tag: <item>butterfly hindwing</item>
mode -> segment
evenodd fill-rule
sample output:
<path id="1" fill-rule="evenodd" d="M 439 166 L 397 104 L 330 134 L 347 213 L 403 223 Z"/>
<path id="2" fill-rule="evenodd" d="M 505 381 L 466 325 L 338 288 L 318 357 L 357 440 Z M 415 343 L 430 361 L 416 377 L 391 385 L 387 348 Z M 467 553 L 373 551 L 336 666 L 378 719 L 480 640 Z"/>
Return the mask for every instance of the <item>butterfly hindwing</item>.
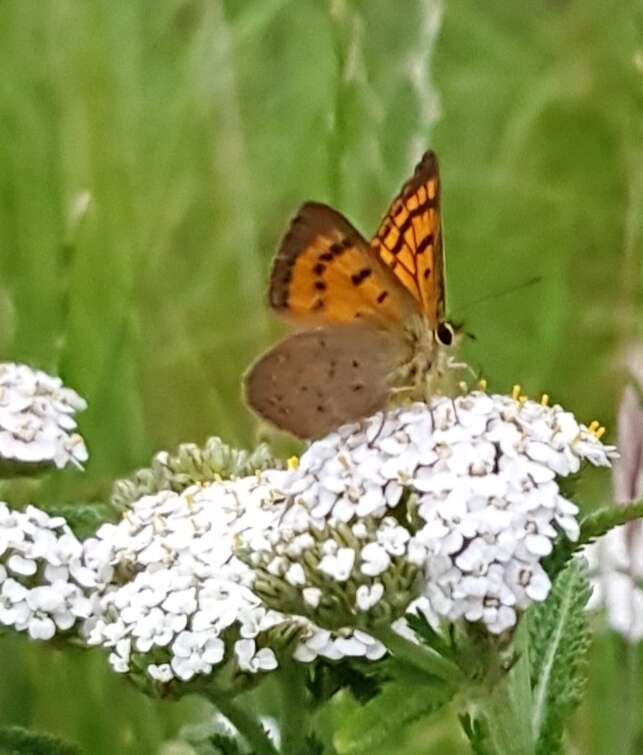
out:
<path id="1" fill-rule="evenodd" d="M 425 154 L 415 170 L 414 174 L 404 185 L 383 219 L 371 243 L 372 247 L 383 263 L 387 265 L 416 300 L 434 329 L 444 318 L 444 269 L 440 206 L 440 185 L 437 159 L 434 153 L 430 151 Z"/>
<path id="2" fill-rule="evenodd" d="M 388 379 L 394 366 L 399 359 L 398 350 L 403 346 L 392 333 L 371 327 L 364 323 L 348 325 L 334 325 L 318 327 L 296 333 L 284 339 L 258 359 L 245 377 L 245 394 L 247 402 L 259 415 L 281 429 L 301 438 L 317 438 L 342 424 L 364 417 L 380 409 L 385 405 L 390 387 Z"/>
<path id="3" fill-rule="evenodd" d="M 338 212 L 323 204 L 308 202 L 301 207 L 282 242 L 273 266 L 268 295 L 270 306 L 280 314 L 295 322 L 311 324 L 332 323 L 350 323 L 357 319 L 364 318 L 378 321 L 384 324 L 399 322 L 417 307 L 405 289 L 377 257 L 370 246 L 354 227 Z"/>

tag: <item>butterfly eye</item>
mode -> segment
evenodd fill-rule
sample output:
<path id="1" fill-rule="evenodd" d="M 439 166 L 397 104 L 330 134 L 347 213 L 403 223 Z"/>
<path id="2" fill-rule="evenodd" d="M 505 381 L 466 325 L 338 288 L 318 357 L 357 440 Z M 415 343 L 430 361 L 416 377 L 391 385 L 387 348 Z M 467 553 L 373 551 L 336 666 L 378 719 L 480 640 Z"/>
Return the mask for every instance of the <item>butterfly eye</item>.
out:
<path id="1" fill-rule="evenodd" d="M 441 345 L 448 346 L 452 344 L 454 337 L 454 330 L 452 326 L 447 322 L 443 321 L 444 322 L 440 322 L 436 331 L 436 336 L 438 341 Z"/>

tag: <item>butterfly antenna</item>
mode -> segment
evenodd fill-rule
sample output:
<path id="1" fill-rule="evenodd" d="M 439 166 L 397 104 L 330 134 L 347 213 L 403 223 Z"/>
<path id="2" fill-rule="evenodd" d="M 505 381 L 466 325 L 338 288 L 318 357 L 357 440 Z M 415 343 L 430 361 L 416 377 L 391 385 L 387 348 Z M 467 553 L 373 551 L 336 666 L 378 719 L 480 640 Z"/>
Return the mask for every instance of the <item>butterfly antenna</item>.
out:
<path id="1" fill-rule="evenodd" d="M 468 302 L 467 307 L 477 306 L 482 303 L 493 299 L 494 300 L 525 289 L 543 281 L 543 276 L 539 275 L 530 278 L 514 286 L 504 289 L 495 292 L 484 296 L 478 299 Z"/>
<path id="2" fill-rule="evenodd" d="M 484 296 L 478 299 L 467 303 L 467 308 L 472 307 L 493 299 L 497 299 L 535 285 L 543 280 L 543 276 L 538 275 L 530 278 L 517 285 Z M 451 319 L 451 323 L 455 330 L 462 333 L 472 340 L 476 340 L 476 335 L 464 329 L 464 318 L 462 318 L 462 310 L 459 315 L 455 320 Z"/>

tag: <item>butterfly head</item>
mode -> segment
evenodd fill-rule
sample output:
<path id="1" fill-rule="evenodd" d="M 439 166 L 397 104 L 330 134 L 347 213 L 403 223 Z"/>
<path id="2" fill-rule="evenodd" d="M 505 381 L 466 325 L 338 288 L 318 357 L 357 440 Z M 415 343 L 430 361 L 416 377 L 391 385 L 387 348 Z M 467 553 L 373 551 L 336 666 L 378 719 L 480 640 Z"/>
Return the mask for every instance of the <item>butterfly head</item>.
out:
<path id="1" fill-rule="evenodd" d="M 444 384 L 444 376 L 448 374 L 453 352 L 459 340 L 459 334 L 452 324 L 445 320 L 440 321 L 434 326 L 425 315 L 418 315 L 408 319 L 405 325 L 405 339 L 408 349 L 406 357 L 400 367 L 393 375 L 393 382 L 396 386 L 409 389 L 409 395 L 417 400 L 426 400 L 439 388 Z"/>
<path id="2" fill-rule="evenodd" d="M 444 319 L 439 320 L 435 326 L 424 314 L 409 318 L 406 325 L 406 336 L 414 351 L 422 351 L 428 354 L 450 350 L 458 344 L 462 330 L 459 326 Z"/>

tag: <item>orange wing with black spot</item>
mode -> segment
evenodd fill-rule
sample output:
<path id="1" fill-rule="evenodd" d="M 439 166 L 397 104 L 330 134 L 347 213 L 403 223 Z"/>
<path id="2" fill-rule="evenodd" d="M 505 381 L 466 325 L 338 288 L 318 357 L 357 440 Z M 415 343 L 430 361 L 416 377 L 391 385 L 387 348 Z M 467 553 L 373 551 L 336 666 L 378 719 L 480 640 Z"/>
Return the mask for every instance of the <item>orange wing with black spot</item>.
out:
<path id="1" fill-rule="evenodd" d="M 403 320 L 419 307 L 390 269 L 374 254 L 371 246 L 341 214 L 324 204 L 309 202 L 301 207 L 283 240 L 273 265 L 268 294 L 269 304 L 278 313 L 297 324 L 312 325 L 339 323 L 351 323 L 360 319 L 369 319 L 391 327 Z"/>
<path id="2" fill-rule="evenodd" d="M 428 151 L 417 166 L 413 175 L 405 184 L 391 205 L 371 243 L 372 247 L 378 256 L 417 301 L 434 330 L 444 318 L 445 292 L 443 251 L 440 208 L 440 187 L 437 157 L 432 151 Z"/>

